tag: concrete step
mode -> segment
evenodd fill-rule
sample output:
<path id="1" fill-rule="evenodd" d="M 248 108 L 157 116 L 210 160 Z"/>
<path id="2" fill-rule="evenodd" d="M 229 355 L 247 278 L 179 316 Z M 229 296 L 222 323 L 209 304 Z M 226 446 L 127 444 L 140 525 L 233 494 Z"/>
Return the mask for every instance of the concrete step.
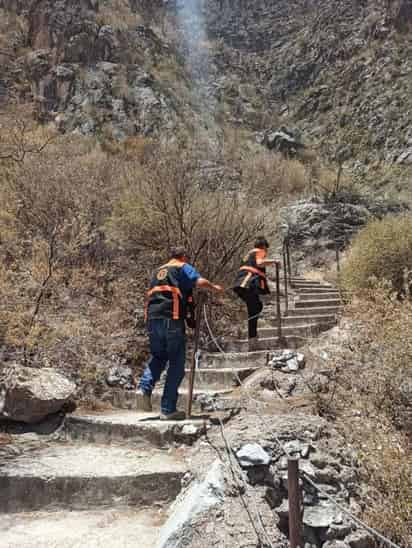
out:
<path id="1" fill-rule="evenodd" d="M 282 332 L 282 337 L 281 341 L 277 336 L 277 330 L 275 336 L 271 337 L 263 337 L 262 331 L 259 331 L 259 338 L 256 342 L 257 350 L 265 351 L 269 351 L 287 347 L 288 348 L 298 348 L 304 344 L 304 335 L 299 336 L 295 335 L 289 335 Z M 223 344 L 223 349 L 227 352 L 249 352 L 249 343 L 246 337 L 244 340 L 236 340 L 228 341 Z"/>
<path id="2" fill-rule="evenodd" d="M 266 351 L 275 350 L 281 348 L 300 348 L 304 342 L 304 338 L 296 335 L 292 335 L 285 333 L 280 341 L 277 336 L 275 337 L 270 337 L 266 338 L 260 337 L 256 344 L 258 345 L 257 351 Z M 246 338 L 243 340 L 229 340 L 224 342 L 220 345 L 224 352 L 230 355 L 234 353 L 239 354 L 250 354 L 248 342 Z M 202 361 L 202 364 L 204 368 L 216 367 L 215 362 L 215 356 L 218 355 L 223 356 L 219 349 L 215 347 L 215 350 L 212 344 L 209 348 L 209 353 L 205 354 Z"/>
<path id="3" fill-rule="evenodd" d="M 253 352 L 234 352 L 222 354 L 222 353 L 207 353 L 202 354 L 202 357 L 199 370 L 213 369 L 217 369 L 224 368 L 222 369 L 245 368 L 250 369 L 262 367 L 266 365 L 268 357 L 268 351 L 257 351 Z M 197 383 L 196 386 L 198 388 Z"/>
<path id="4" fill-rule="evenodd" d="M 332 300 L 336 299 L 340 300 L 340 296 L 339 292 L 327 292 L 323 293 L 302 293 L 298 295 L 299 302 L 300 301 L 306 301 L 327 300 Z"/>
<path id="5" fill-rule="evenodd" d="M 196 371 L 195 384 L 197 390 L 204 388 L 215 389 L 233 389 L 240 385 L 241 382 L 255 372 L 260 366 L 249 366 L 243 367 L 235 366 L 233 367 L 218 367 L 214 368 L 210 367 L 201 367 Z M 185 378 L 182 384 L 182 389 L 188 389 L 189 383 L 189 370 L 187 369 Z"/>
<path id="6" fill-rule="evenodd" d="M 329 287 L 332 285 L 322 280 L 313 280 L 301 278 L 293 278 L 293 276 L 290 280 L 290 284 L 293 286 L 301 286 L 303 287 L 308 285 L 312 286 L 321 287 Z"/>
<path id="7" fill-rule="evenodd" d="M 113 548 L 152 548 L 156 545 L 161 527 L 166 520 L 166 516 L 157 509 L 151 509 L 137 510 L 127 507 L 119 509 L 103 509 L 83 511 L 61 511 L 9 514 L 0 515 L 1 547 L 6 548 L 95 548 L 106 546 Z"/>
<path id="8" fill-rule="evenodd" d="M 218 397 L 220 401 L 230 395 L 232 391 L 231 389 L 216 390 L 210 389 L 198 389 L 196 386 L 193 396 L 193 409 L 195 413 L 201 413 L 204 409 L 204 402 Z M 136 391 L 127 391 L 120 389 L 115 389 L 113 392 L 113 398 L 111 402 L 114 408 L 124 410 L 138 410 Z M 159 384 L 154 391 L 152 395 L 152 404 L 154 410 L 160 410 L 160 402 L 163 391 L 162 385 Z M 186 409 L 187 395 L 187 390 L 181 388 L 179 391 L 179 409 Z"/>
<path id="9" fill-rule="evenodd" d="M 307 308 L 328 307 L 336 307 L 341 305 L 341 299 L 318 299 L 316 300 L 295 300 L 295 309 L 300 308 Z"/>
<path id="10" fill-rule="evenodd" d="M 175 456 L 168 452 L 157 450 L 141 450 L 119 447 L 105 447 L 93 445 L 72 445 L 59 443 L 47 447 L 25 452 L 2 466 L 0 473 L 0 512 L 11 513 L 57 509 L 90 510 L 105 506 L 115 507 L 126 506 L 143 507 L 158 503 L 168 503 L 175 499 L 181 488 L 181 480 L 186 471 L 186 466 Z"/>
<path id="11" fill-rule="evenodd" d="M 206 432 L 206 421 L 202 419 L 193 419 L 185 421 L 159 421 L 159 407 L 155 413 L 145 413 L 138 411 L 123 411 L 117 410 L 91 414 L 84 413 L 67 416 L 65 422 L 65 428 L 66 438 L 72 441 L 106 445 L 114 443 L 118 444 L 125 443 L 138 447 L 148 446 L 163 447 L 169 446 L 175 442 L 180 443 L 191 443 L 198 437 Z M 189 424 L 195 428 L 190 429 L 192 434 L 188 436 L 184 427 Z"/>
<path id="12" fill-rule="evenodd" d="M 313 288 L 311 287 L 304 287 L 298 288 L 298 293 L 301 294 L 311 293 L 313 292 L 317 294 L 329 293 L 333 292 L 339 294 L 339 291 L 335 288 L 331 286 L 329 287 L 321 287 L 313 286 Z"/>
<path id="13" fill-rule="evenodd" d="M 320 315 L 329 316 L 338 314 L 342 310 L 343 306 L 331 306 L 325 301 L 326 304 L 324 306 L 310 307 L 300 307 L 293 309 L 289 309 L 288 314 L 289 317 L 296 316 L 309 316 L 313 319 L 314 316 Z"/>
<path id="14" fill-rule="evenodd" d="M 336 322 L 336 318 L 335 314 L 318 314 L 308 315 L 310 314 L 298 316 L 299 315 L 288 315 L 282 317 L 282 325 L 287 326 L 299 326 L 304 325 L 310 323 L 314 323 L 318 325 L 333 326 Z M 262 328 L 273 327 L 277 327 L 277 320 L 276 315 L 275 317 L 261 320 L 259 323 L 259 331 Z"/>
<path id="15" fill-rule="evenodd" d="M 282 334 L 286 336 L 292 336 L 307 337 L 314 336 L 320 333 L 325 330 L 329 327 L 315 322 L 314 323 L 302 322 L 302 324 L 298 325 L 285 324 L 282 317 Z M 263 339 L 277 337 L 278 331 L 276 322 L 274 322 L 275 327 L 267 327 L 259 328 L 259 337 Z M 245 330 L 243 338 L 247 338 L 247 333 Z M 306 317 L 303 318 L 307 319 Z"/>

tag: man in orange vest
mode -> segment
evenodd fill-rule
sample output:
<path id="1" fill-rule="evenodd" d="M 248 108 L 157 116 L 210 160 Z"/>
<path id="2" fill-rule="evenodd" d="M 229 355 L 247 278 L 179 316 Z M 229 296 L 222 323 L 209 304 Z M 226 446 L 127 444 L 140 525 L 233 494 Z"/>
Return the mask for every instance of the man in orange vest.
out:
<path id="1" fill-rule="evenodd" d="M 257 328 L 259 316 L 263 309 L 263 305 L 260 299 L 260 295 L 265 295 L 270 293 L 266 276 L 266 266 L 273 265 L 279 261 L 267 259 L 267 251 L 269 247 L 268 241 L 262 236 L 256 239 L 254 247 L 243 259 L 235 282 L 234 291 L 246 304 L 248 313 L 248 327 L 249 351 L 253 351 L 258 349 Z"/>
<path id="2" fill-rule="evenodd" d="M 168 263 L 157 269 L 153 276 L 147 296 L 146 314 L 150 345 L 152 357 L 146 367 L 140 381 L 137 394 L 139 408 L 145 411 L 152 411 L 151 394 L 162 373 L 169 363 L 161 404 L 161 420 L 181 420 L 185 419 L 185 413 L 177 411 L 178 389 L 185 375 L 185 362 L 186 346 L 185 323 L 189 319 L 188 324 L 193 327 L 193 311 L 192 292 L 195 287 L 221 293 L 224 288 L 210 282 L 199 274 L 188 262 L 186 251 L 181 247 L 172 248 L 171 257 Z"/>

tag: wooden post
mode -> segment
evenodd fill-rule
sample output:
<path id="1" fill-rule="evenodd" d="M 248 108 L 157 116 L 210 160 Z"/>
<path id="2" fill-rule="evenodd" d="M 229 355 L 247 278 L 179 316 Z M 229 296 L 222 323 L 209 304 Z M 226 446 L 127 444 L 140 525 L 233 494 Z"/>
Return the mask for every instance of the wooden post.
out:
<path id="1" fill-rule="evenodd" d="M 280 291 L 280 265 L 278 261 L 275 265 L 276 269 L 276 301 L 277 319 L 278 337 L 280 344 L 282 340 L 282 321 L 281 314 Z"/>
<path id="2" fill-rule="evenodd" d="M 196 310 L 196 321 L 194 339 L 194 347 L 189 377 L 189 389 L 187 403 L 186 418 L 191 419 L 193 398 L 194 385 L 196 369 L 196 358 L 198 350 L 199 350 L 200 332 L 202 314 L 203 300 L 203 296 L 200 292 L 198 299 Z"/>
<path id="3" fill-rule="evenodd" d="M 284 278 L 285 298 L 285 315 L 288 315 L 289 304 L 288 295 L 288 282 L 287 267 L 287 263 L 286 248 L 284 243 L 283 252 L 283 258 Z"/>
<path id="4" fill-rule="evenodd" d="M 340 257 L 339 244 L 340 243 L 336 242 L 336 249 L 335 247 L 336 255 L 336 263 L 338 275 L 340 272 Z"/>
<path id="5" fill-rule="evenodd" d="M 289 539 L 291 548 L 297 548 L 301 547 L 301 535 L 302 523 L 299 483 L 299 459 L 288 458 L 288 491 L 289 513 Z"/>
<path id="6" fill-rule="evenodd" d="M 291 282 L 292 274 L 291 264 L 290 249 L 289 240 L 288 237 L 285 241 L 286 247 L 287 267 L 289 279 L 289 282 Z"/>

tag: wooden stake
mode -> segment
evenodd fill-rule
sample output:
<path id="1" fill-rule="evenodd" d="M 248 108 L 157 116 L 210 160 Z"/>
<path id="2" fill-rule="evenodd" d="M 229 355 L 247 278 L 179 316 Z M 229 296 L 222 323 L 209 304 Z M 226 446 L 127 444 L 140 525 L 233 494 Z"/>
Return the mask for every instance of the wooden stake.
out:
<path id="1" fill-rule="evenodd" d="M 199 349 L 200 333 L 202 313 L 203 301 L 204 303 L 203 296 L 201 293 L 199 295 L 196 312 L 196 322 L 194 338 L 194 348 L 191 365 L 189 377 L 189 389 L 187 401 L 187 406 L 186 415 L 187 419 L 191 419 L 193 398 L 194 385 L 196 369 L 196 359 L 197 353 Z"/>
<path id="2" fill-rule="evenodd" d="M 276 298 L 277 320 L 277 326 L 279 343 L 282 344 L 282 321 L 281 314 L 280 291 L 280 266 L 278 262 L 277 261 L 275 265 L 276 269 Z"/>
<path id="3" fill-rule="evenodd" d="M 283 252 L 283 258 L 284 278 L 285 298 L 285 315 L 288 315 L 289 304 L 288 293 L 288 282 L 287 265 L 286 248 L 284 245 Z"/>
<path id="4" fill-rule="evenodd" d="M 301 547 L 301 533 L 302 525 L 301 506 L 300 502 L 301 500 L 299 486 L 299 460 L 290 458 L 288 460 L 288 489 L 289 511 L 289 539 L 291 548 L 297 548 Z"/>

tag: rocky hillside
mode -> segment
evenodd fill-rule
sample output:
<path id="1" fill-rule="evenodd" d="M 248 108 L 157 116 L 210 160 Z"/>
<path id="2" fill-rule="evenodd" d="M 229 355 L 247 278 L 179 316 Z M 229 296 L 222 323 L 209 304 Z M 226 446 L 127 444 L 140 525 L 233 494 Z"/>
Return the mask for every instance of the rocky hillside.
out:
<path id="1" fill-rule="evenodd" d="M 0 54 L 1 58 L 0 97 L 17 96 L 25 101 L 35 100 L 40 119 L 54 122 L 62 132 L 77 132 L 87 135 L 111 136 L 117 139 L 138 135 L 168 138 L 180 131 L 184 133 L 202 132 L 215 139 L 236 128 L 248 139 L 254 139 L 254 133 L 283 126 L 298 130 L 304 142 L 330 163 L 343 163 L 362 179 L 364 174 L 379 173 L 379 181 L 372 175 L 373 183 L 384 184 L 389 180 L 396 181 L 395 190 L 402 190 L 412 166 L 412 43 L 409 32 L 412 24 L 412 5 L 410 0 L 383 1 L 375 0 L 262 0 L 255 2 L 240 0 L 207 0 L 201 3 L 152 0 L 69 0 L 56 2 L 49 0 L 1 0 Z"/>

